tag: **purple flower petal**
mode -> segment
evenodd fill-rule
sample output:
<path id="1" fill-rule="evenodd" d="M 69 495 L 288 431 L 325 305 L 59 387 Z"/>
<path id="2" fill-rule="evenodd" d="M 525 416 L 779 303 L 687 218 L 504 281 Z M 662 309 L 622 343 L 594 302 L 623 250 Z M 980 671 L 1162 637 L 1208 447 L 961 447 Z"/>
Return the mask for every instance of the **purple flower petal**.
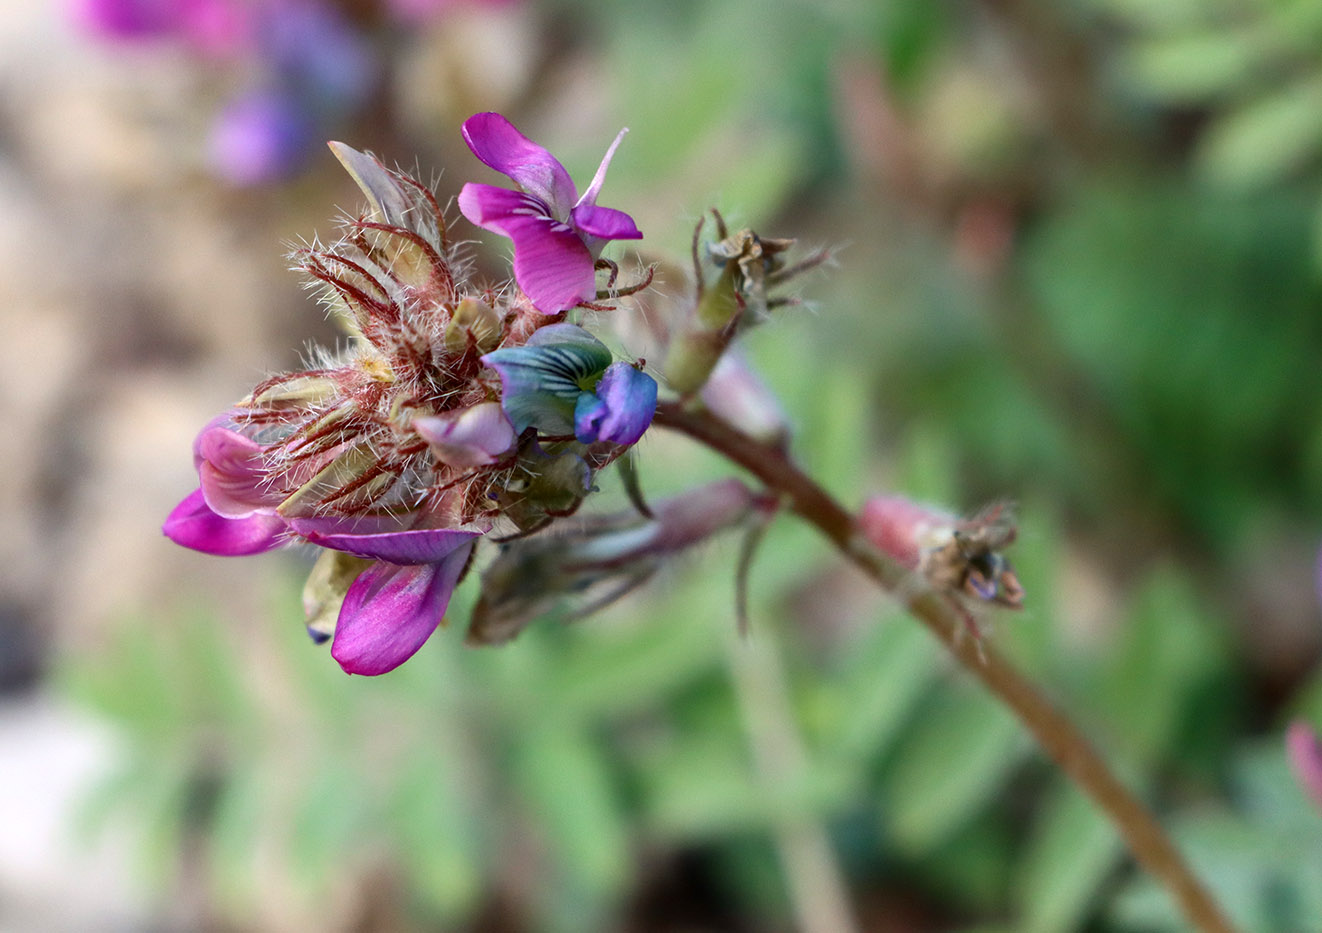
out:
<path id="1" fill-rule="evenodd" d="M 575 208 L 593 206 L 603 185 L 607 171 L 616 151 L 629 130 L 625 127 L 617 135 L 604 156 L 588 188 L 575 205 Z"/>
<path id="2" fill-rule="evenodd" d="M 331 654 L 347 673 L 374 676 L 393 670 L 413 655 L 431 635 L 442 620 L 455 586 L 468 560 L 472 547 L 470 542 L 455 549 L 439 563 L 408 566 L 380 563 L 363 572 L 348 589 L 338 618 Z"/>
<path id="3" fill-rule="evenodd" d="M 594 260 L 588 248 L 572 227 L 549 216 L 541 203 L 529 195 L 488 185 L 469 183 L 461 190 L 458 201 L 461 212 L 471 222 L 509 237 L 514 242 L 514 278 L 539 312 L 553 314 L 572 307 L 584 300 L 591 300 L 596 294 Z"/>
<path id="4" fill-rule="evenodd" d="M 590 205 L 581 205 L 574 208 L 571 214 L 573 225 L 582 233 L 603 241 L 621 239 L 640 239 L 643 235 L 630 215 L 622 211 Z"/>
<path id="5" fill-rule="evenodd" d="M 1318 807 L 1322 809 L 1322 743 L 1315 732 L 1302 720 L 1296 720 L 1287 728 L 1286 743 L 1287 756 L 1299 783 L 1314 801 Z"/>
<path id="6" fill-rule="evenodd" d="M 171 511 L 163 526 L 163 533 L 177 544 L 205 553 L 222 556 L 241 556 L 261 553 L 279 546 L 286 525 L 279 516 L 270 513 L 258 512 L 243 518 L 229 518 L 219 515 L 208 506 L 202 489 L 197 489 Z"/>
<path id="7" fill-rule="evenodd" d="M 543 147 L 525 137 L 503 115 L 488 112 L 472 115 L 462 126 L 463 137 L 477 158 L 490 167 L 508 176 L 528 194 L 543 202 L 558 219 L 566 219 L 577 198 L 575 185 L 563 166 Z"/>
<path id="8" fill-rule="evenodd" d="M 578 399 L 575 412 L 575 436 L 580 442 L 609 441 L 624 445 L 636 443 L 651 423 L 656 410 L 657 384 L 651 377 L 626 362 L 615 362 L 607 368 L 593 395 L 586 393 Z"/>
<path id="9" fill-rule="evenodd" d="M 266 487 L 261 445 L 218 423 L 222 419 L 215 419 L 199 434 L 194 445 L 194 459 L 207 505 L 220 516 L 235 519 L 247 517 L 260 510 L 270 509 L 279 504 L 282 496 Z"/>
<path id="10" fill-rule="evenodd" d="M 354 534 L 326 534 L 310 533 L 305 535 L 309 542 L 324 547 L 345 552 L 364 559 L 379 560 L 400 565 L 417 565 L 437 562 L 485 531 L 476 529 L 421 529 L 368 535 Z"/>
<path id="11" fill-rule="evenodd" d="M 491 401 L 434 416 L 417 417 L 413 421 L 413 428 L 430 446 L 437 459 L 451 466 L 467 468 L 491 464 L 514 445 L 516 435 L 499 402 Z"/>
<path id="12" fill-rule="evenodd" d="M 73 7 L 73 14 L 83 28 L 92 33 L 97 33 L 109 39 L 135 39 L 165 35 L 177 26 L 177 14 L 170 4 L 154 0 L 78 0 Z"/>
<path id="13" fill-rule="evenodd" d="M 418 517 L 415 512 L 402 515 L 388 514 L 369 514 L 349 516 L 341 515 L 320 515 L 286 518 L 286 522 L 291 531 L 304 537 L 323 535 L 368 536 L 409 530 Z"/>

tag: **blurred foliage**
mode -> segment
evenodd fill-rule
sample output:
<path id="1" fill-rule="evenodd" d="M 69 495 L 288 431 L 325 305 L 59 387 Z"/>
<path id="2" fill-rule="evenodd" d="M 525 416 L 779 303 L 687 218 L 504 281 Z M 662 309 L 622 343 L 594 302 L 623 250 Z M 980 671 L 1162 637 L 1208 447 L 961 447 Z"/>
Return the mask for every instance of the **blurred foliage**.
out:
<path id="1" fill-rule="evenodd" d="M 1030 596 L 1024 615 L 991 620 L 994 638 L 1052 691 L 1163 815 L 1246 931 L 1322 930 L 1322 822 L 1286 772 L 1278 730 L 1288 712 L 1322 719 L 1313 559 L 1322 519 L 1322 290 L 1313 256 L 1321 167 L 1322 2 L 1090 0 L 1077 4 L 838 0 L 827 3 L 559 3 L 547 5 L 633 132 L 611 176 L 611 203 L 652 200 L 649 245 L 683 254 L 693 219 L 714 200 L 765 232 L 851 245 L 803 291 L 810 302 L 750 336 L 749 351 L 791 412 L 804 465 L 848 502 L 882 487 L 970 509 L 1001 495 L 1018 500 L 1023 537 L 1012 555 Z M 131 745 L 123 769 L 88 806 L 94 822 L 135 814 L 147 871 L 176 883 L 193 863 L 220 916 L 256 927 L 289 898 L 322 928 L 349 921 L 381 874 L 403 895 L 411 928 L 475 928 L 502 910 L 533 930 L 607 928 L 696 873 L 728 910 L 708 915 L 782 927 L 791 913 L 773 838 L 787 820 L 806 817 L 827 827 L 864 921 L 900 914 L 916 929 L 1181 930 L 1166 896 L 1137 873 L 1108 823 L 1039 754 L 1007 714 L 958 674 L 923 630 L 852 585 L 810 533 L 785 519 L 775 525 L 753 571 L 755 640 L 773 645 L 807 761 L 793 780 L 770 785 L 754 766 L 729 663 L 733 553 L 724 545 L 676 567 L 637 597 L 573 628 L 541 622 L 504 649 L 464 649 L 459 618 L 400 671 L 374 681 L 345 677 L 301 636 L 295 583 L 279 585 L 271 612 L 272 645 L 241 643 L 223 609 L 130 618 L 110 649 L 69 659 L 63 677 L 74 694 L 121 726 Z M 650 437 L 641 450 L 648 493 L 673 493 L 719 469 L 710 455 Z"/>

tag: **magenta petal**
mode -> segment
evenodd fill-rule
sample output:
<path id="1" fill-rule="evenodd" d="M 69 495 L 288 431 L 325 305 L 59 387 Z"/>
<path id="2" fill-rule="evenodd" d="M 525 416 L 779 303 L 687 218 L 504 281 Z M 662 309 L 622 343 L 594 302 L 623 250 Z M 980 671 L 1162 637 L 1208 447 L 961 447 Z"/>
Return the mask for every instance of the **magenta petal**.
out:
<path id="1" fill-rule="evenodd" d="M 540 312 L 554 314 L 596 297 L 594 260 L 587 247 L 572 228 L 549 217 L 535 200 L 518 192 L 492 186 L 469 183 L 464 186 L 458 199 L 461 212 L 472 222 L 510 237 L 514 245 L 514 271 L 516 282 Z"/>
<path id="2" fill-rule="evenodd" d="M 369 514 L 356 516 L 328 515 L 287 518 L 286 522 L 290 530 L 305 537 L 320 535 L 367 536 L 409 530 L 412 523 L 418 519 L 416 513 L 409 513 L 405 515 Z"/>
<path id="3" fill-rule="evenodd" d="M 491 464 L 512 447 L 517 439 L 512 425 L 505 415 L 498 401 L 480 403 L 470 407 L 433 416 L 416 417 L 413 421 L 413 428 L 430 446 L 437 459 L 452 466 L 467 468 Z"/>
<path id="4" fill-rule="evenodd" d="M 205 553 L 223 556 L 240 556 L 261 553 L 276 547 L 280 544 L 285 525 L 279 516 L 269 513 L 255 513 L 245 518 L 229 518 L 219 515 L 208 506 L 202 490 L 198 489 L 183 500 L 168 516 L 162 528 L 165 535 L 177 544 Z"/>
<path id="5" fill-rule="evenodd" d="M 630 215 L 622 211 L 585 204 L 574 208 L 571 215 L 574 226 L 583 233 L 604 240 L 631 239 L 641 239 L 643 235 Z"/>
<path id="6" fill-rule="evenodd" d="M 483 163 L 509 177 L 529 194 L 545 203 L 555 214 L 565 217 L 577 199 L 576 189 L 568 173 L 548 150 L 525 137 L 504 117 L 496 112 L 474 114 L 463 124 L 462 133 L 471 150 Z"/>
<path id="7" fill-rule="evenodd" d="M 199 435 L 194 444 L 194 457 L 207 503 L 217 514 L 229 518 L 243 518 L 259 510 L 271 508 L 280 502 L 282 496 L 264 487 L 265 474 L 262 459 L 262 446 L 248 438 L 213 421 Z"/>
<path id="8" fill-rule="evenodd" d="M 364 571 L 349 588 L 339 614 L 331 651 L 333 657 L 347 673 L 374 676 L 393 670 L 413 655 L 431 635 L 442 620 L 455 586 L 471 552 L 471 543 L 455 549 L 440 563 L 409 566 L 380 563 Z"/>
<path id="9" fill-rule="evenodd" d="M 480 530 L 426 529 L 367 535 L 310 533 L 306 535 L 308 542 L 328 548 L 345 552 L 364 559 L 379 560 L 400 565 L 417 565 L 434 563 L 443 559 L 453 551 L 484 532 Z"/>
<path id="10" fill-rule="evenodd" d="M 1296 720 L 1287 728 L 1286 741 L 1287 757 L 1301 786 L 1315 802 L 1318 807 L 1322 809 L 1322 746 L 1316 733 L 1303 720 Z"/>

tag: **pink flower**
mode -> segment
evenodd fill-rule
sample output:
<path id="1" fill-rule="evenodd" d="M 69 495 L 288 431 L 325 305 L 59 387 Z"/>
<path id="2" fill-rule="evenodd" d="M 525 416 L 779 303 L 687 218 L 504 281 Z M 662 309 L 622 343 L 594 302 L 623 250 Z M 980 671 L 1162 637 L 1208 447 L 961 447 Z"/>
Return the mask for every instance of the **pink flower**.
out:
<path id="1" fill-rule="evenodd" d="M 271 377 L 232 409 L 204 426 L 193 446 L 199 487 L 171 512 L 162 530 L 176 543 L 207 553 L 237 557 L 296 543 L 325 548 L 303 592 L 309 631 L 318 642 L 333 636 L 331 654 L 347 673 L 374 675 L 390 671 L 413 655 L 439 626 L 479 538 L 502 522 L 506 531 L 531 532 L 575 510 L 592 487 L 592 477 L 639 437 L 655 411 L 655 383 L 575 325 L 561 324 L 589 347 L 592 366 L 564 404 L 577 438 L 559 437 L 548 451 L 509 412 L 518 395 L 494 379 L 486 361 L 495 355 L 530 352 L 560 331 L 515 288 L 473 286 L 456 255 L 433 192 L 365 154 L 334 142 L 330 146 L 367 197 L 368 211 L 345 220 L 345 236 L 331 247 L 300 250 L 298 260 L 351 337 L 338 353 L 321 353 L 315 368 Z M 584 202 L 587 221 L 608 217 L 590 204 L 598 183 Z"/>
<path id="2" fill-rule="evenodd" d="M 473 223 L 512 238 L 514 245 L 514 275 L 519 286 L 541 313 L 555 314 L 596 297 L 595 263 L 607 241 L 619 239 L 638 239 L 642 237 L 632 218 L 624 212 L 595 205 L 610 162 L 627 129 L 621 131 L 606 153 L 587 191 L 580 197 L 566 170 L 547 150 L 522 135 L 505 117 L 496 113 L 480 113 L 468 118 L 463 127 L 464 138 L 475 155 L 486 165 L 508 176 L 523 190 L 515 191 L 484 184 L 466 183 L 457 200 L 462 214 Z"/>
<path id="3" fill-rule="evenodd" d="M 1302 720 L 1296 720 L 1289 725 L 1286 735 L 1286 750 L 1290 764 L 1300 785 L 1322 811 L 1322 745 L 1313 729 Z"/>
<path id="4" fill-rule="evenodd" d="M 420 512 L 398 518 L 335 516 L 290 518 L 278 510 L 285 499 L 267 463 L 267 449 L 232 428 L 235 412 L 214 419 L 199 435 L 193 450 L 201 485 L 172 511 L 162 528 L 167 537 L 181 545 L 207 553 L 225 556 L 257 554 L 298 539 L 374 562 L 346 589 L 331 651 L 346 672 L 371 675 L 386 673 L 412 656 L 430 636 L 443 617 L 455 585 L 470 556 L 474 541 L 487 527 L 380 530 L 423 519 Z"/>

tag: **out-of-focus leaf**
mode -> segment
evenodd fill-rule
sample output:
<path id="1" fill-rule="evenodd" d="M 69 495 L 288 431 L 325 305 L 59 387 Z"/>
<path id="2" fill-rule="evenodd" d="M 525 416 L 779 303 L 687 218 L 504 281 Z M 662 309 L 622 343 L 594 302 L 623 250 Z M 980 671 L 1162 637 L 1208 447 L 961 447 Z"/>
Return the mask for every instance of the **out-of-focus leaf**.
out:
<path id="1" fill-rule="evenodd" d="M 1011 769 L 1028 752 L 1028 741 L 1015 718 L 1000 706 L 970 689 L 953 688 L 938 694 L 930 708 L 923 711 L 910 733 L 893 748 L 893 758 L 882 780 L 881 818 L 895 840 L 905 850 L 921 852 L 937 845 L 966 822 L 1000 792 Z"/>
<path id="2" fill-rule="evenodd" d="M 1024 930 L 1046 932 L 1079 929 L 1100 886 L 1123 850 L 1115 830 L 1094 804 L 1070 783 L 1058 779 L 1036 817 L 1031 838 L 1017 868 L 1016 899 Z"/>
<path id="3" fill-rule="evenodd" d="M 845 667 L 828 682 L 824 702 L 829 702 L 830 716 L 822 716 L 819 728 L 822 754 L 862 767 L 888 749 L 943 665 L 943 655 L 935 639 L 917 622 L 902 615 L 889 614 L 850 644 Z"/>
<path id="4" fill-rule="evenodd" d="M 520 741 L 514 755 L 515 780 L 526 799 L 530 814 L 539 826 L 544 843 L 554 855 L 554 864 L 576 890 L 601 901 L 614 898 L 629 879 L 628 834 L 622 810 L 602 752 L 586 734 L 558 723 L 552 715 L 532 725 Z"/>
<path id="5" fill-rule="evenodd" d="M 1128 57 L 1127 69 L 1143 89 L 1165 100 L 1179 102 L 1197 102 L 1236 90 L 1258 62 L 1261 50 L 1255 35 L 1249 32 L 1224 29 L 1216 31 L 1180 33 L 1152 37 L 1136 45 Z"/>
<path id="6" fill-rule="evenodd" d="M 1315 157 L 1322 146 L 1322 121 L 1317 117 L 1322 110 L 1322 82 L 1315 79 L 1296 84 L 1276 93 L 1259 98 L 1224 116 L 1215 123 L 1204 140 L 1199 160 L 1201 170 L 1213 181 L 1237 186 L 1250 187 L 1278 180 L 1298 168 L 1308 159 Z"/>
<path id="7" fill-rule="evenodd" d="M 1105 662 L 1092 697 L 1105 722 L 1116 724 L 1120 746 L 1143 762 L 1156 763 L 1178 737 L 1176 728 L 1188 710 L 1194 693 L 1224 665 L 1224 636 L 1220 622 L 1201 609 L 1201 602 L 1184 576 L 1171 568 L 1156 569 L 1136 596 L 1125 625 L 1121 626 L 1122 639 L 1115 654 Z"/>
<path id="8" fill-rule="evenodd" d="M 1236 764 L 1236 811 L 1228 811 L 1211 805 L 1193 806 L 1173 821 L 1175 837 L 1194 868 L 1241 929 L 1264 933 L 1291 933 L 1322 928 L 1322 889 L 1316 881 L 1322 874 L 1322 817 L 1295 785 L 1279 741 L 1260 750 L 1243 755 Z M 1165 892 L 1146 878 L 1136 878 L 1117 899 L 1111 914 L 1122 928 L 1174 933 L 1188 928 Z"/>
<path id="9" fill-rule="evenodd" d="M 271 832 L 271 813 L 267 805 L 275 798 L 260 772 L 246 768 L 228 774 L 220 785 L 206 841 L 210 860 L 211 884 L 229 906 L 242 904 L 250 899 L 257 885 L 258 866 L 254 863 L 254 855 L 260 848 L 261 838 Z"/>
<path id="10" fill-rule="evenodd" d="M 403 768 L 396 781 L 389 806 L 390 833 L 401 869 L 410 879 L 410 888 L 441 920 L 454 921 L 469 914 L 482 892 L 485 865 L 478 825 L 482 818 L 483 801 L 474 793 L 479 775 L 463 765 L 467 757 L 455 742 L 443 742 L 420 751 Z"/>
<path id="11" fill-rule="evenodd" d="M 358 859 L 365 853 L 362 844 L 373 828 L 370 793 L 347 761 L 333 756 L 312 766 L 301 778 L 292 814 L 289 839 L 289 863 L 310 891 L 321 892 L 342 873 L 351 871 L 359 865 Z"/>

